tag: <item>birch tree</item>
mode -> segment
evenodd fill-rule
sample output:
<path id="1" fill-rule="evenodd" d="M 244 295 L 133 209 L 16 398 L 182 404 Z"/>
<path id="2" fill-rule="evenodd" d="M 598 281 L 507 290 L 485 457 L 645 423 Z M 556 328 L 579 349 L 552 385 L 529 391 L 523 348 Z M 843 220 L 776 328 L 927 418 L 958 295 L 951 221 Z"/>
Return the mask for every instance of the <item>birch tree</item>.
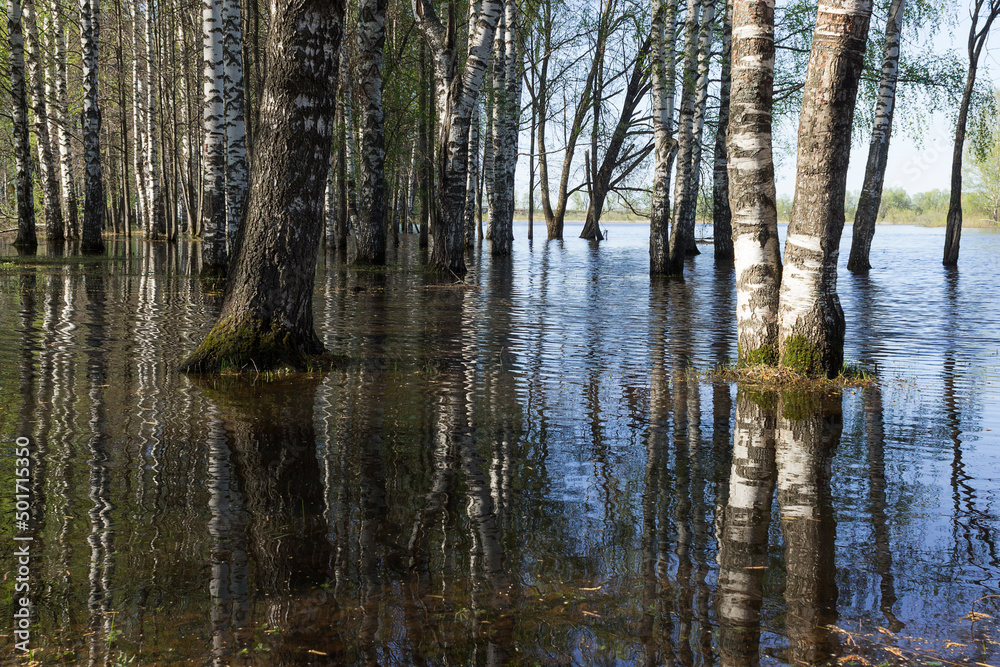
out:
<path id="1" fill-rule="evenodd" d="M 265 110 L 255 128 L 255 149 L 244 225 L 237 237 L 220 315 L 213 329 L 182 367 L 187 372 L 217 372 L 225 368 L 264 370 L 285 367 L 303 370 L 324 351 L 313 325 L 312 301 L 317 253 L 324 223 L 323 201 L 334 125 L 333 120 L 338 81 L 338 63 L 345 9 L 343 0 L 276 0 L 267 48 L 267 69 L 260 107 Z"/>
<path id="2" fill-rule="evenodd" d="M 53 157 L 49 131 L 48 109 L 44 87 L 44 69 L 41 60 L 41 49 L 34 0 L 23 0 L 23 25 L 26 32 L 25 49 L 27 72 L 31 90 L 31 107 L 41 179 L 43 207 L 48 241 L 59 242 L 64 241 L 65 233 L 59 194 L 56 163 Z"/>
<path id="3" fill-rule="evenodd" d="M 361 264 L 384 265 L 386 260 L 386 225 L 385 128 L 382 101 L 382 78 L 387 0 L 360 0 L 358 24 L 359 74 L 359 92 L 361 131 L 361 173 L 355 262 Z"/>
<path id="4" fill-rule="evenodd" d="M 863 272 L 871 268 L 869 258 L 876 220 L 880 206 L 896 96 L 896 86 L 898 78 L 901 26 L 907 0 L 892 0 L 887 17 L 880 83 L 865 175 L 852 231 L 852 244 L 847 269 L 856 272 Z"/>
<path id="5" fill-rule="evenodd" d="M 226 141 L 222 12 L 221 7 L 222 0 L 202 0 L 203 77 L 203 126 L 204 140 L 202 153 L 203 181 L 202 210 L 201 214 L 203 233 L 202 270 L 208 273 L 223 273 L 227 264 L 226 232 L 227 228 L 226 181 Z"/>
<path id="6" fill-rule="evenodd" d="M 1000 13 L 1000 0 L 975 0 L 970 14 L 971 20 L 967 45 L 969 65 L 965 86 L 961 100 L 956 126 L 951 175 L 951 193 L 947 221 L 943 264 L 947 266 L 957 265 L 962 225 L 962 166 L 969 109 L 971 105 L 980 55 L 988 37 L 992 24 Z"/>
<path id="7" fill-rule="evenodd" d="M 157 74 L 154 59 L 154 46 L 155 31 L 153 5 L 147 2 L 145 16 L 146 85 L 145 112 L 145 119 L 146 126 L 144 159 L 147 167 L 146 198 L 148 208 L 147 230 L 151 238 L 159 238 L 166 230 L 163 194 L 161 186 L 159 155 L 160 148 L 157 138 L 158 123 L 157 88 L 156 82 Z"/>
<path id="8" fill-rule="evenodd" d="M 64 219 L 69 237 L 79 238 L 79 229 L 77 195 L 73 164 L 73 152 L 70 133 L 67 88 L 67 65 L 66 61 L 67 43 L 65 19 L 66 8 L 65 0 L 55 0 L 53 9 L 54 19 L 54 30 L 55 56 L 53 65 L 54 97 L 53 111 L 60 157 L 60 175 L 62 194 L 66 214 Z"/>
<path id="9" fill-rule="evenodd" d="M 670 215 L 669 191 L 671 171 L 677 150 L 677 143 L 673 136 L 673 123 L 676 83 L 676 56 L 674 48 L 674 30 L 679 0 L 652 0 L 651 43 L 651 68 L 654 146 L 654 174 L 651 197 L 650 238 L 650 272 L 653 276 L 665 274 L 668 270 Z"/>
<path id="10" fill-rule="evenodd" d="M 726 0 L 723 22 L 722 41 L 722 58 L 720 92 L 720 104 L 714 151 L 713 190 L 713 237 L 714 255 L 716 262 L 733 262 L 732 224 L 732 215 L 729 202 L 729 189 L 726 142 L 726 135 L 729 123 L 731 89 L 733 0 Z"/>
<path id="11" fill-rule="evenodd" d="M 778 237 L 772 142 L 772 125 L 774 62 L 774 4 L 769 0 L 737 0 L 734 4 L 731 56 L 733 69 L 727 146 L 729 187 L 737 298 L 738 359 L 741 364 L 773 363 L 777 361 L 778 309 L 782 269 Z"/>
<path id="12" fill-rule="evenodd" d="M 485 72 L 499 16 L 504 5 L 498 0 L 482 0 L 475 26 L 469 26 L 476 36 L 470 43 L 464 65 L 460 69 L 456 45 L 456 26 L 454 20 L 449 20 L 447 26 L 443 24 L 430 1 L 413 0 L 414 16 L 433 58 L 437 110 L 439 119 L 437 173 L 438 204 L 433 225 L 434 244 L 431 253 L 431 263 L 434 270 L 463 277 L 466 272 L 463 249 L 463 235 L 469 125 Z M 449 0 L 449 16 L 455 16 L 457 0 Z"/>
<path id="13" fill-rule="evenodd" d="M 686 216 L 685 209 L 696 205 L 696 193 L 692 191 L 692 178 L 691 168 L 693 151 L 695 94 L 698 48 L 699 19 L 701 12 L 701 0 L 688 0 L 684 26 L 685 38 L 683 80 L 678 123 L 678 147 L 674 199 L 674 207 L 671 220 L 667 274 L 673 276 L 682 276 L 684 259 L 687 253 L 687 241 L 684 226 L 681 222 Z"/>
<path id="14" fill-rule="evenodd" d="M 226 228 L 227 254 L 231 253 L 242 214 L 242 207 L 247 188 L 248 166 L 244 102 L 244 96 L 242 15 L 240 0 L 222 0 L 221 17 L 223 33 L 223 74 L 226 151 L 225 181 L 226 185 Z"/>
<path id="15" fill-rule="evenodd" d="M 144 33 L 138 3 L 133 0 L 130 5 L 132 24 L 132 34 L 133 56 L 132 60 L 133 130 L 133 173 L 135 184 L 137 218 L 144 233 L 149 235 L 147 195 L 148 191 L 145 173 L 146 166 L 144 158 L 145 152 L 145 136 L 148 128 L 143 111 L 146 101 L 144 78 L 142 63 L 148 56 L 145 52 Z"/>
<path id="16" fill-rule="evenodd" d="M 495 93 L 494 108 L 493 161 L 493 204 L 491 208 L 491 225 L 493 229 L 491 248 L 493 255 L 508 256 L 512 250 L 515 199 L 514 182 L 518 153 L 522 68 L 518 44 L 519 37 L 518 32 L 519 20 L 517 6 L 514 0 L 504 0 L 504 16 L 500 19 L 503 27 L 501 43 L 499 28 L 496 36 L 497 46 L 495 53 L 503 53 L 503 59 L 494 59 L 494 87 Z"/>
<path id="17" fill-rule="evenodd" d="M 99 40 L 100 0 L 80 0 L 80 25 L 84 96 L 83 100 L 84 192 L 84 215 L 81 239 L 81 249 L 85 252 L 104 252 L 102 232 L 105 203 L 103 189 L 100 147 L 100 133 L 101 127 L 98 88 L 98 48 Z"/>
<path id="18" fill-rule="evenodd" d="M 14 243 L 16 247 L 32 252 L 37 248 L 37 240 L 35 226 L 29 131 L 28 126 L 28 100 L 25 79 L 24 46 L 22 23 L 22 8 L 20 0 L 7 0 L 8 33 L 11 77 L 11 94 L 13 106 L 13 126 L 16 180 L 16 190 L 18 217 L 18 231 Z"/>
<path id="19" fill-rule="evenodd" d="M 779 321 L 779 352 L 782 365 L 802 373 L 834 376 L 842 367 L 845 320 L 836 289 L 839 246 L 844 223 L 844 206 L 853 117 L 858 83 L 862 69 L 872 6 L 871 0 L 823 0 L 819 4 L 811 54 L 805 83 L 798 136 L 796 189 L 793 208 L 786 238 L 785 265 L 781 283 Z"/>

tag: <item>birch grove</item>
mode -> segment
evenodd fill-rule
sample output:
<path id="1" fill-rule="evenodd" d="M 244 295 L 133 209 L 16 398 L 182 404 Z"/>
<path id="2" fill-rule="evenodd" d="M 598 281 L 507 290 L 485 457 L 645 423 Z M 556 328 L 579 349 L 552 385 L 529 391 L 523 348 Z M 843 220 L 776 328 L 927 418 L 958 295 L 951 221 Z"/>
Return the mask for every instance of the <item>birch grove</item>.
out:
<path id="1" fill-rule="evenodd" d="M 475 38 L 470 43 L 464 64 L 460 69 L 455 43 L 453 22 L 442 23 L 431 3 L 423 0 L 413 0 L 414 16 L 431 53 L 434 69 L 436 108 L 439 117 L 437 175 L 438 208 L 433 223 L 434 244 L 431 251 L 431 264 L 438 272 L 463 277 L 467 271 L 463 255 L 464 241 L 464 219 L 469 127 L 473 110 L 485 75 L 491 46 L 503 4 L 498 0 L 482 0 L 474 29 Z"/>

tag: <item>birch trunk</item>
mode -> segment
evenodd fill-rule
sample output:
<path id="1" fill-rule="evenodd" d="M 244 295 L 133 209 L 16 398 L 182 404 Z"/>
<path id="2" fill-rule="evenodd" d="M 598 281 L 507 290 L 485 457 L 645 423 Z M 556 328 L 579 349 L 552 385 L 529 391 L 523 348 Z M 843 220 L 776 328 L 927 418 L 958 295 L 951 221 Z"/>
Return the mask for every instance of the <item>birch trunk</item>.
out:
<path id="1" fill-rule="evenodd" d="M 844 316 L 836 290 L 839 246 L 844 223 L 844 205 L 852 126 L 858 81 L 861 73 L 872 6 L 871 0 L 822 0 L 819 5 L 813 44 L 805 85 L 798 137 L 797 174 L 794 206 L 787 232 L 784 269 L 780 292 L 779 331 L 779 352 L 782 364 L 802 373 L 833 376 L 842 369 L 845 325 Z"/>
<path id="2" fill-rule="evenodd" d="M 226 142 L 226 166 L 225 171 L 227 224 L 226 229 L 227 253 L 231 254 L 241 219 L 243 204 L 247 188 L 248 165 L 244 103 L 244 84 L 242 50 L 243 46 L 241 0 L 223 0 L 221 18 L 224 35 L 223 40 L 224 107 Z"/>
<path id="3" fill-rule="evenodd" d="M 463 228 L 469 128 L 471 117 L 482 83 L 499 16 L 503 6 L 500 0 L 483 0 L 475 25 L 469 28 L 475 32 L 463 68 L 459 69 L 452 22 L 446 28 L 438 18 L 432 5 L 424 0 L 413 0 L 414 16 L 432 53 L 435 74 L 436 98 L 440 128 L 438 134 L 437 184 L 438 198 L 433 227 L 434 242 L 430 260 L 433 269 L 441 273 L 464 277 L 465 273 Z"/>
<path id="4" fill-rule="evenodd" d="M 702 0 L 702 14 L 698 53 L 698 71 L 695 87 L 691 164 L 688 188 L 689 194 L 680 210 L 686 247 L 685 255 L 701 254 L 696 245 L 695 231 L 697 212 L 697 204 L 701 180 L 702 142 L 707 106 L 709 68 L 715 16 L 715 0 Z"/>
<path id="5" fill-rule="evenodd" d="M 907 0 L 892 0 L 886 26 L 881 78 L 865 176 L 859 200 L 852 232 L 852 245 L 847 268 L 854 272 L 864 272 L 871 268 L 869 259 L 872 239 L 874 235 L 877 215 L 880 205 L 891 132 L 899 67 L 899 57 L 901 26 Z"/>
<path id="6" fill-rule="evenodd" d="M 67 10 L 63 0 L 56 0 L 54 9 L 55 41 L 55 65 L 54 83 L 55 95 L 54 112 L 60 156 L 60 167 L 61 185 L 66 216 L 67 236 L 79 239 L 78 205 L 73 163 L 73 155 L 70 130 L 67 91 L 66 35 L 65 14 Z"/>
<path id="7" fill-rule="evenodd" d="M 227 224 L 226 189 L 225 185 L 226 155 L 225 150 L 226 138 L 224 98 L 223 30 L 221 12 L 221 0 L 202 0 L 203 58 L 203 118 L 204 140 L 202 155 L 203 177 L 202 213 L 203 237 L 202 270 L 207 273 L 223 273 L 227 264 L 226 230 Z"/>
<path id="8" fill-rule="evenodd" d="M 652 0 L 651 47 L 652 92 L 654 147 L 655 160 L 650 222 L 650 272 L 652 276 L 666 274 L 669 254 L 670 207 L 669 197 L 670 175 L 677 149 L 677 143 L 673 136 L 673 119 L 676 82 L 676 56 L 674 48 L 674 31 L 679 0 Z"/>
<path id="9" fill-rule="evenodd" d="M 713 243 L 716 263 L 729 263 L 733 261 L 732 216 L 729 201 L 729 185 L 727 167 L 726 134 L 729 125 L 731 92 L 733 0 L 726 0 L 722 40 L 722 62 L 720 92 L 720 109 L 714 151 L 713 206 Z"/>
<path id="10" fill-rule="evenodd" d="M 774 3 L 770 0 L 755 0 L 735 3 L 732 33 L 732 84 L 727 145 L 729 188 L 737 297 L 737 331 L 739 364 L 773 364 L 777 362 L 779 292 L 782 270 L 778 239 L 772 139 L 772 119 L 774 64 Z"/>
<path id="11" fill-rule="evenodd" d="M 387 0 L 359 0 L 358 45 L 360 57 L 358 82 L 361 122 L 361 173 L 355 263 L 370 265 L 384 265 L 386 260 L 386 195 L 385 162 L 385 130 L 382 103 L 382 78 Z"/>
<path id="12" fill-rule="evenodd" d="M 23 24 L 26 31 L 25 50 L 27 73 L 31 88 L 31 107 L 36 139 L 36 145 L 41 175 L 42 197 L 47 237 L 49 241 L 60 243 L 66 238 L 60 202 L 56 163 L 53 157 L 49 132 L 48 112 L 45 93 L 43 68 L 34 0 L 23 0 Z"/>
<path id="13" fill-rule="evenodd" d="M 85 172 L 84 181 L 84 191 L 85 197 L 81 249 L 86 252 L 103 252 L 105 247 L 102 235 L 105 204 L 103 191 L 100 140 L 101 119 L 99 106 L 98 83 L 98 59 L 100 0 L 80 0 L 81 14 L 81 42 L 83 73 L 83 136 Z"/>
<path id="14" fill-rule="evenodd" d="M 952 166 L 950 199 L 946 230 L 943 262 L 944 266 L 956 266 L 958 261 L 962 221 L 962 165 L 967 122 L 976 78 L 979 58 L 990 31 L 990 27 L 1000 12 L 1000 0 L 974 0 L 971 16 L 972 20 L 968 41 L 969 66 L 966 83 L 960 105 L 956 128 Z M 980 17 L 985 19 L 982 29 L 978 29 Z M 985 4 L 987 12 L 984 17 L 979 16 Z"/>
<path id="15" fill-rule="evenodd" d="M 346 258 L 348 235 L 348 196 L 346 163 L 346 132 L 343 109 L 343 101 L 337 105 L 336 118 L 336 160 L 335 164 L 337 188 L 337 207 L 335 225 L 336 248 L 342 260 Z"/>
<path id="16" fill-rule="evenodd" d="M 144 58 L 143 32 L 140 28 L 141 15 L 139 11 L 137 1 L 131 2 L 131 17 L 133 25 L 133 52 L 132 75 L 133 110 L 133 172 L 135 180 L 136 204 L 136 215 L 144 234 L 149 236 L 147 196 L 147 180 L 145 174 L 145 140 L 146 126 L 143 108 L 146 103 L 146 97 L 141 64 Z"/>
<path id="17" fill-rule="evenodd" d="M 498 47 L 502 47 L 503 59 L 494 61 L 494 72 L 500 71 L 500 87 L 496 89 L 496 96 L 494 104 L 494 138 L 493 195 L 495 203 L 491 207 L 491 226 L 493 230 L 491 249 L 494 256 L 509 256 L 512 250 L 513 236 L 513 220 L 515 209 L 515 193 L 514 182 L 517 159 L 518 128 L 520 120 L 521 70 L 516 44 L 518 19 L 515 0 L 505 0 L 503 22 L 503 42 L 499 42 L 500 32 L 498 27 L 496 39 Z"/>
<path id="18" fill-rule="evenodd" d="M 692 191 L 692 158 L 693 154 L 695 90 L 697 72 L 699 23 L 701 7 L 701 0 L 688 0 L 685 21 L 685 48 L 683 78 L 678 127 L 678 147 L 674 199 L 674 209 L 672 213 L 668 256 L 667 275 L 677 277 L 682 276 L 688 243 L 684 221 L 687 217 L 685 209 L 696 205 L 696 200 L 692 202 L 692 195 L 697 196 Z"/>
<path id="19" fill-rule="evenodd" d="M 478 183 L 480 171 L 479 155 L 480 135 L 479 127 L 481 120 L 481 102 L 477 100 L 470 124 L 467 186 L 464 235 L 466 248 L 473 248 L 476 240 L 476 210 Z"/>
<path id="20" fill-rule="evenodd" d="M 317 253 L 323 227 L 323 196 L 328 171 L 338 79 L 338 63 L 343 25 L 344 2 L 326 0 L 279 0 L 275 5 L 268 45 L 268 66 L 260 107 L 273 112 L 261 114 L 255 137 L 254 165 L 247 202 L 245 223 L 237 237 L 219 321 L 182 368 L 189 372 L 217 372 L 227 367 L 238 370 L 263 370 L 286 367 L 302 370 L 324 351 L 313 325 L 312 301 Z"/>
<path id="21" fill-rule="evenodd" d="M 145 19 L 145 46 L 146 66 L 145 161 L 148 172 L 146 200 L 148 207 L 148 218 L 147 227 L 151 238 L 158 239 L 166 232 L 165 209 L 161 184 L 159 154 L 160 146 L 157 140 L 158 118 L 157 74 L 154 63 L 154 45 L 155 33 L 153 5 L 147 1 Z"/>
<path id="22" fill-rule="evenodd" d="M 35 226 L 33 189 L 28 121 L 28 100 L 25 79 L 24 46 L 22 23 L 22 9 L 20 0 L 7 0 L 8 33 L 11 77 L 11 93 L 13 109 L 13 128 L 16 171 L 16 186 L 18 217 L 18 230 L 14 245 L 31 253 L 38 247 Z"/>

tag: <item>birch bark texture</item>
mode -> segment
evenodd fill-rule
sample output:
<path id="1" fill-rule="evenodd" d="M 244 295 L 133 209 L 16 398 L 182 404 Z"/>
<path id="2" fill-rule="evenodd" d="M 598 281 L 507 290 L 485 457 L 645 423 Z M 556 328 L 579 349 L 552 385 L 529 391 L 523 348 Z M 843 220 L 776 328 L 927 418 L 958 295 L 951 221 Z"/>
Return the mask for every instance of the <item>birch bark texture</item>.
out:
<path id="1" fill-rule="evenodd" d="M 469 26 L 475 35 L 470 44 L 464 66 L 460 70 L 455 46 L 454 21 L 449 20 L 448 26 L 443 25 L 430 1 L 413 0 L 414 17 L 428 45 L 433 60 L 437 107 L 439 122 L 438 136 L 437 179 L 438 203 L 435 209 L 433 232 L 434 241 L 430 261 L 433 270 L 463 278 L 466 273 L 463 232 L 469 127 L 472 113 L 486 72 L 490 51 L 503 3 L 499 0 L 482 0 L 475 26 Z M 450 7 L 449 14 L 454 15 L 455 7 Z"/>
<path id="2" fill-rule="evenodd" d="M 779 329 L 779 353 L 782 365 L 804 374 L 835 376 L 842 368 L 845 325 L 844 315 L 837 293 L 837 263 L 844 222 L 844 205 L 852 126 L 858 83 L 862 69 L 872 7 L 872 0 L 821 0 L 818 6 L 817 19 L 804 90 L 798 137 L 796 186 L 793 208 L 786 238 L 785 262 L 780 291 Z"/>
<path id="3" fill-rule="evenodd" d="M 969 58 L 969 68 L 957 119 L 952 164 L 950 201 L 946 228 L 943 261 L 944 266 L 956 266 L 958 261 L 962 222 L 962 169 L 965 139 L 969 109 L 971 105 L 980 54 L 988 37 L 992 24 L 1000 13 L 1000 0 L 974 0 L 967 50 Z M 983 20 L 982 28 L 979 27 L 979 20 Z M 985 6 L 985 15 L 981 15 Z"/>
<path id="4" fill-rule="evenodd" d="M 684 26 L 685 34 L 684 64 L 678 126 L 678 147 L 673 211 L 671 221 L 667 275 L 681 278 L 688 244 L 682 220 L 686 217 L 684 210 L 691 205 L 691 161 L 693 153 L 695 91 L 697 68 L 699 20 L 701 11 L 701 0 L 688 0 Z"/>
<path id="5" fill-rule="evenodd" d="M 720 104 L 714 151 L 713 188 L 713 238 L 714 256 L 717 263 L 729 263 L 733 261 L 732 226 L 732 216 L 729 201 L 729 187 L 726 142 L 730 113 L 730 104 L 732 77 L 732 42 L 733 0 L 726 0 L 722 30 L 722 54 L 720 92 Z"/>
<path id="6" fill-rule="evenodd" d="M 774 40 L 774 0 L 735 0 L 732 36 L 732 81 L 727 149 L 728 156 L 729 201 L 731 211 L 737 300 L 738 359 L 741 364 L 775 364 L 777 359 L 779 291 L 782 273 L 777 224 L 772 137 L 772 118 L 775 45 Z"/>
<path id="7" fill-rule="evenodd" d="M 226 183 L 226 140 L 224 88 L 223 28 L 221 0 L 202 0 L 203 78 L 203 114 L 202 118 L 204 140 L 202 153 L 203 181 L 202 212 L 201 216 L 203 229 L 202 271 L 207 274 L 223 274 L 227 265 L 226 232 L 227 228 Z M 271 111 L 262 106 L 261 116 Z"/>
<path id="8" fill-rule="evenodd" d="M 677 150 L 677 142 L 673 136 L 673 119 L 676 84 L 676 57 L 674 47 L 674 30 L 679 0 L 652 0 L 651 43 L 652 119 L 654 138 L 654 174 L 652 190 L 650 225 L 650 272 L 652 276 L 662 275 L 668 272 L 670 220 L 670 205 L 669 194 L 671 171 Z"/>
<path id="9" fill-rule="evenodd" d="M 11 94 L 13 106 L 13 123 L 18 219 L 18 231 L 14 243 L 16 247 L 32 252 L 37 248 L 37 240 L 35 224 L 33 190 L 31 170 L 32 169 L 28 123 L 28 101 L 25 78 L 24 45 L 22 21 L 22 8 L 20 0 L 7 0 L 8 33 L 11 75 Z"/>
<path id="10" fill-rule="evenodd" d="M 515 192 L 514 183 L 517 160 L 522 75 L 520 57 L 517 46 L 519 19 L 515 0 L 504 0 L 503 33 L 498 30 L 495 38 L 497 42 L 495 52 L 504 54 L 502 59 L 495 59 L 493 64 L 495 88 L 493 150 L 493 204 L 491 208 L 491 226 L 493 230 L 491 246 L 492 255 L 508 256 L 512 253 L 513 235 L 513 220 L 515 209 Z"/>
<path id="11" fill-rule="evenodd" d="M 225 185 L 226 191 L 226 232 L 227 254 L 231 253 L 240 222 L 243 204 L 247 189 L 248 167 L 244 97 L 242 17 L 240 0 L 223 0 L 221 10 L 223 34 L 223 83 L 226 149 Z"/>
<path id="12" fill-rule="evenodd" d="M 359 61 L 358 84 L 361 131 L 360 162 L 360 184 L 355 263 L 367 265 L 384 265 L 386 260 L 386 225 L 385 132 L 382 98 L 382 78 L 387 0 L 360 0 L 358 10 L 358 37 Z"/>
<path id="13" fill-rule="evenodd" d="M 154 239 L 160 238 L 166 232 L 166 220 L 164 200 L 160 181 L 159 144 L 157 140 L 158 125 L 157 74 L 154 58 L 156 29 L 155 24 L 154 5 L 147 2 L 145 16 L 146 94 L 145 124 L 146 123 L 144 160 L 147 168 L 146 199 L 148 207 L 147 216 L 147 228 L 149 236 Z"/>
<path id="14" fill-rule="evenodd" d="M 67 45 L 65 14 L 67 10 L 64 0 L 56 0 L 53 7 L 55 36 L 54 83 L 55 99 L 53 105 L 60 157 L 60 177 L 65 213 L 64 220 L 68 237 L 79 238 L 79 227 L 76 185 L 74 178 L 73 159 L 69 119 L 67 88 L 67 65 L 66 61 Z"/>
<path id="15" fill-rule="evenodd" d="M 896 97 L 896 86 L 898 81 L 901 28 L 907 0 L 891 0 L 885 32 L 882 66 L 875 116 L 865 174 L 852 231 L 852 244 L 847 268 L 853 272 L 864 272 L 870 269 L 870 250 L 881 200 Z"/>
<path id="16" fill-rule="evenodd" d="M 85 196 L 83 225 L 81 237 L 81 250 L 85 252 L 103 252 L 105 248 L 102 233 L 105 204 L 103 189 L 100 144 L 101 122 L 98 89 L 98 54 L 100 18 L 100 0 L 80 0 L 80 25 L 83 77 L 83 122 L 84 192 Z"/>
<path id="17" fill-rule="evenodd" d="M 43 208 L 48 240 L 56 243 L 64 241 L 65 233 L 60 201 L 56 162 L 53 157 L 49 130 L 48 111 L 45 92 L 41 47 L 38 29 L 34 0 L 23 0 L 23 26 L 26 31 L 25 50 L 27 73 L 31 91 L 31 107 L 41 179 Z"/>
<path id="18" fill-rule="evenodd" d="M 325 352 L 313 326 L 312 298 L 318 250 L 324 224 L 324 193 L 329 166 L 345 5 L 342 0 L 277 0 L 266 51 L 268 66 L 262 93 L 260 122 L 255 127 L 254 161 L 244 223 L 237 236 L 219 321 L 181 369 L 188 372 L 217 372 L 224 369 L 241 370 L 288 368 L 303 370 Z"/>

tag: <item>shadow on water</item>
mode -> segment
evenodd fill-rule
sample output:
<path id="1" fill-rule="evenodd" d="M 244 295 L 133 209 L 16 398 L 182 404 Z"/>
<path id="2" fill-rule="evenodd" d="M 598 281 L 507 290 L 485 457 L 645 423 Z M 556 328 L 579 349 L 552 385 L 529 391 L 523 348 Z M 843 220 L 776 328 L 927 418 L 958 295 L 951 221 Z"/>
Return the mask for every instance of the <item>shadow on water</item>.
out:
<path id="1" fill-rule="evenodd" d="M 697 371 L 735 357 L 733 277 L 707 257 L 690 259 L 685 283 L 648 282 L 645 228 L 616 224 L 606 242 L 516 243 L 511 260 L 492 259 L 487 245 L 470 251 L 468 283 L 429 282 L 414 238 L 403 234 L 386 268 L 357 270 L 328 253 L 318 270 L 314 307 L 319 334 L 330 351 L 352 362 L 325 375 L 196 382 L 173 370 L 212 325 L 222 294 L 199 278 L 198 244 L 111 240 L 108 257 L 80 258 L 71 249 L 6 259 L 0 267 L 0 422 L 5 437 L 32 440 L 32 658 L 43 664 L 630 665 L 831 665 L 857 654 L 873 664 L 932 653 L 940 662 L 997 664 L 995 620 L 964 621 L 972 609 L 999 617 L 1000 567 L 995 554 L 1000 358 L 989 260 L 1000 251 L 985 235 L 959 274 L 940 271 L 930 232 L 885 230 L 907 249 L 894 268 L 842 280 L 850 359 L 879 365 L 880 384 L 828 396 L 774 393 L 703 382 Z M 0 562 L 11 586 L 12 540 L 0 540 Z M 12 616 L 10 595 L 2 595 L 0 615 Z M 15 660 L 8 644 L 0 662 Z"/>

